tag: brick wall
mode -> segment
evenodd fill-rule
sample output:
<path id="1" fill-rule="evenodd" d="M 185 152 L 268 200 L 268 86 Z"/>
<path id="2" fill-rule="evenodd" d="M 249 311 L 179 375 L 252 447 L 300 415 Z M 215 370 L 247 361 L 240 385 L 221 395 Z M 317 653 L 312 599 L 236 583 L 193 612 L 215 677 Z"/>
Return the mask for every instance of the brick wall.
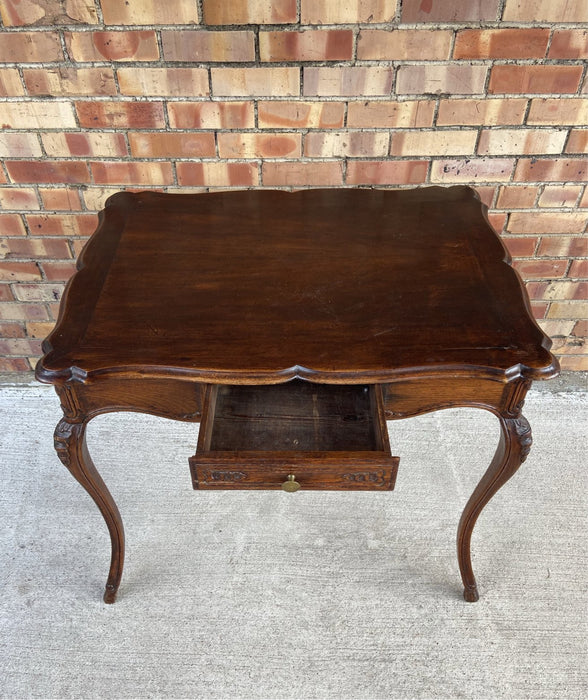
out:
<path id="1" fill-rule="evenodd" d="M 64 285 L 74 269 L 74 260 L 96 223 L 96 214 L 108 195 L 123 188 L 198 191 L 219 188 L 335 186 L 400 187 L 460 183 L 474 185 L 490 208 L 490 221 L 503 236 L 526 283 L 538 321 L 552 337 L 564 369 L 586 369 L 588 251 L 585 233 L 588 215 L 588 75 L 588 0 L 139 0 L 0 0 L 0 124 L 0 349 L 0 371 L 28 370 L 40 353 L 40 340 L 51 329 Z"/>

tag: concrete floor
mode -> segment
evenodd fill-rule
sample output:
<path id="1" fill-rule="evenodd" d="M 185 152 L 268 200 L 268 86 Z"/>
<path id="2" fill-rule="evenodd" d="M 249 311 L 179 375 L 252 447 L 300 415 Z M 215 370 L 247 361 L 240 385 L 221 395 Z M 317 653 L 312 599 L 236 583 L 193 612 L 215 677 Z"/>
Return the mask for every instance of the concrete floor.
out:
<path id="1" fill-rule="evenodd" d="M 100 600 L 109 560 L 107 531 L 95 506 L 54 455 L 51 435 L 61 409 L 52 389 L 8 378 L 0 387 L 0 514 L 3 525 L 0 536 L 0 697 L 5 698 L 557 698 L 588 698 L 587 630 L 588 544 L 586 445 L 588 408 L 585 375 L 541 386 L 528 394 L 525 413 L 533 428 L 534 445 L 527 462 L 486 508 L 474 532 L 473 555 L 482 598 L 475 605 L 463 602 L 454 548 L 455 530 L 465 501 L 490 460 L 499 435 L 495 417 L 473 409 L 449 410 L 389 424 L 392 449 L 401 459 L 394 493 L 192 492 L 187 460 L 196 447 L 197 427 L 138 414 L 114 414 L 94 419 L 89 429 L 89 449 L 120 507 L 127 531 L 128 555 L 118 603 L 107 607 Z"/>

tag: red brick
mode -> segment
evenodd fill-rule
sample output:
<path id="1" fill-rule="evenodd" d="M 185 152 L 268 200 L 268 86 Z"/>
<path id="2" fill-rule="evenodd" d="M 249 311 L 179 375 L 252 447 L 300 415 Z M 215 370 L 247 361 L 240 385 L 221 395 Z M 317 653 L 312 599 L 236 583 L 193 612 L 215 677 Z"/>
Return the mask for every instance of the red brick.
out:
<path id="1" fill-rule="evenodd" d="M 49 282 L 60 281 L 67 281 L 76 271 L 76 263 L 72 261 L 70 262 L 44 262 L 41 264 L 45 277 Z"/>
<path id="2" fill-rule="evenodd" d="M 161 31 L 164 58 L 168 61 L 230 62 L 255 61 L 255 54 L 254 32 L 250 31 L 216 31 L 194 30 Z"/>
<path id="3" fill-rule="evenodd" d="M 568 264 L 566 260 L 559 260 L 532 260 L 528 261 L 514 260 L 513 265 L 517 270 L 523 279 L 527 280 L 532 279 L 549 279 L 561 277 L 564 275 Z"/>
<path id="4" fill-rule="evenodd" d="M 228 129 L 253 128 L 255 123 L 253 102 L 238 101 L 222 102 L 203 101 L 199 102 L 169 102 L 167 106 L 169 115 L 170 127 L 177 129 Z"/>
<path id="5" fill-rule="evenodd" d="M 573 93 L 577 91 L 582 74 L 582 66 L 578 65 L 496 65 L 492 67 L 488 91 L 492 94 L 507 93 Z"/>
<path id="6" fill-rule="evenodd" d="M 5 339 L 4 340 L 0 339 L 0 354 L 7 355 L 41 355 L 41 341 L 32 339 L 23 338 Z"/>
<path id="7" fill-rule="evenodd" d="M 572 129 L 565 150 L 566 153 L 588 153 L 588 129 Z"/>
<path id="8" fill-rule="evenodd" d="M 149 25 L 160 24 L 164 25 L 173 24 L 198 24 L 199 20 L 197 8 L 197 3 L 184 0 L 165 0 L 165 2 L 139 2 L 116 0 L 100 0 L 104 21 L 108 25 Z"/>
<path id="9" fill-rule="evenodd" d="M 558 154 L 562 152 L 568 132 L 564 129 L 494 129 L 482 130 L 478 146 L 478 154 L 483 155 L 540 154 Z"/>
<path id="10" fill-rule="evenodd" d="M 573 329 L 571 334 L 577 337 L 584 337 L 588 336 L 588 320 L 583 320 L 577 321 L 574 325 Z"/>
<path id="11" fill-rule="evenodd" d="M 575 59 L 588 58 L 588 30 L 584 29 L 556 29 L 554 31 L 548 55 L 549 58 L 558 59 Z"/>
<path id="12" fill-rule="evenodd" d="M 32 262 L 0 262 L 0 280 L 7 281 L 30 281 L 38 279 L 41 279 L 41 274 L 36 263 Z"/>
<path id="13" fill-rule="evenodd" d="M 215 139 L 213 133 L 196 133 L 192 132 L 170 133 L 130 132 L 129 137 L 131 155 L 137 158 L 171 158 L 212 157 L 216 155 Z"/>
<path id="14" fill-rule="evenodd" d="M 0 123 L 4 129 L 14 128 L 19 129 L 45 129 L 50 124 L 58 124 L 60 128 L 77 128 L 74 113 L 70 103 L 63 101 L 55 101 L 41 100 L 36 102 L 0 102 Z"/>
<path id="15" fill-rule="evenodd" d="M 76 109 L 81 127 L 94 128 L 108 128 L 141 129 L 165 128 L 165 122 L 162 102 L 135 102 L 111 101 L 87 102 L 81 101 L 76 103 Z"/>
<path id="16" fill-rule="evenodd" d="M 398 70 L 396 89 L 397 94 L 431 94 L 450 93 L 455 95 L 483 93 L 486 77 L 487 67 L 482 65 L 460 64 L 455 63 L 446 65 L 402 65 Z"/>
<path id="17" fill-rule="evenodd" d="M 37 320 L 46 320 L 48 317 L 47 312 L 45 307 L 38 304 L 14 303 L 4 303 L 0 305 L 0 319 L 9 320 L 26 320 L 30 319 Z M 21 285 L 24 286 L 39 287 L 39 285 Z M 7 288 L 9 285 L 0 285 Z"/>
<path id="18" fill-rule="evenodd" d="M 282 132 L 272 133 L 232 133 L 218 133 L 218 141 L 219 157 L 224 158 L 282 158 L 286 157 L 298 159 L 301 155 L 301 135 L 297 133 L 286 133 Z"/>
<path id="19" fill-rule="evenodd" d="M 588 256 L 588 240 L 580 236 L 573 237 L 569 236 L 549 236 L 541 239 L 537 255 L 541 256 L 558 257 L 583 257 Z"/>
<path id="20" fill-rule="evenodd" d="M 502 240 L 509 252 L 514 257 L 529 257 L 533 256 L 537 245 L 538 237 L 503 237 Z"/>
<path id="21" fill-rule="evenodd" d="M 514 165 L 514 159 L 492 158 L 478 158 L 474 159 L 458 159 L 432 161 L 431 182 L 461 182 L 468 183 L 502 181 L 509 179 Z"/>
<path id="22" fill-rule="evenodd" d="M 73 257 L 77 259 L 88 241 L 88 238 L 80 238 L 72 240 Z M 114 193 L 120 190 L 114 190 L 113 193 Z"/>
<path id="23" fill-rule="evenodd" d="M 140 96 L 150 95 L 161 96 L 205 96 L 209 94 L 208 73 L 205 68 L 185 68 L 119 68 L 117 72 L 121 94 L 125 95 Z"/>
<path id="24" fill-rule="evenodd" d="M 262 61 L 321 61 L 348 60 L 352 59 L 353 43 L 353 34 L 351 30 L 307 30 L 303 31 L 264 31 L 259 33 L 260 57 Z"/>
<path id="25" fill-rule="evenodd" d="M 545 233 L 579 233 L 583 231 L 588 220 L 587 215 L 581 212 L 564 213 L 560 212 L 553 213 L 549 212 L 515 212 L 510 215 L 508 225 L 508 231 L 515 233 L 528 233 L 532 234 Z"/>
<path id="26" fill-rule="evenodd" d="M 476 186 L 475 189 L 480 199 L 480 201 L 490 208 L 492 208 L 494 200 L 495 195 L 497 191 L 497 187 L 489 185 L 487 186 Z"/>
<path id="27" fill-rule="evenodd" d="M 507 218 L 507 214 L 502 212 L 488 212 L 488 220 L 491 227 L 498 233 L 502 233 L 505 229 Z"/>
<path id="28" fill-rule="evenodd" d="M 58 61 L 64 59 L 58 32 L 2 32 L 0 36 L 0 62 L 21 63 Z"/>
<path id="29" fill-rule="evenodd" d="M 541 195 L 538 203 L 539 207 L 574 207 L 583 189 L 581 185 L 574 186 L 568 185 L 560 186 L 546 186 Z"/>
<path id="30" fill-rule="evenodd" d="M 25 337 L 25 329 L 23 323 L 8 322 L 0 323 L 0 337 L 7 338 L 21 338 Z"/>
<path id="31" fill-rule="evenodd" d="M 289 187 L 300 187 L 311 186 L 318 187 L 339 186 L 343 184 L 343 165 L 341 161 L 318 162 L 314 161 L 308 162 L 301 161 L 297 162 L 262 162 L 262 168 L 263 182 L 264 186 Z"/>
<path id="32" fill-rule="evenodd" d="M 67 132 L 69 133 L 49 132 L 42 135 L 43 145 L 47 154 L 53 157 L 85 157 L 89 156 L 98 157 L 115 157 L 128 155 L 124 134 L 111 132 L 101 133 Z"/>
<path id="33" fill-rule="evenodd" d="M 97 223 L 97 217 L 93 214 L 78 214 L 74 215 L 64 214 L 45 214 L 41 215 L 30 215 L 26 216 L 30 231 L 32 236 L 58 236 L 62 237 L 75 236 L 87 236 L 95 231 Z"/>
<path id="34" fill-rule="evenodd" d="M 394 19 L 396 7 L 396 0 L 347 0 L 343 2 L 328 0 L 301 0 L 301 24 L 344 24 L 389 22 Z"/>
<path id="35" fill-rule="evenodd" d="M 254 163 L 225 163 L 217 161 L 215 162 L 196 163 L 190 162 L 180 162 L 176 164 L 178 183 L 182 186 L 211 187 L 251 187 L 259 184 L 258 166 Z"/>
<path id="36" fill-rule="evenodd" d="M 428 168 L 428 161 L 410 160 L 404 160 L 394 161 L 389 160 L 385 161 L 350 161 L 347 170 L 347 184 L 363 184 L 367 185 L 384 184 L 419 184 L 425 181 Z"/>
<path id="37" fill-rule="evenodd" d="M 304 67 L 304 95 L 336 96 L 389 95 L 391 90 L 393 77 L 393 68 L 381 66 L 360 67 L 354 66 L 346 67 Z"/>
<path id="38" fill-rule="evenodd" d="M 220 2 L 216 0 L 203 0 L 203 7 L 204 23 L 214 25 L 259 24 L 278 24 L 293 23 L 297 21 L 297 13 L 296 0 L 231 0 L 231 2 Z"/>
<path id="39" fill-rule="evenodd" d="M 579 205 L 580 208 L 588 208 L 588 187 L 586 187 L 584 193 L 580 202 Z"/>
<path id="40" fill-rule="evenodd" d="M 588 6 L 584 0 L 507 0 L 503 14 L 503 21 L 524 22 L 551 22 L 555 23 L 570 22 L 588 22 Z"/>
<path id="41" fill-rule="evenodd" d="M 112 68 L 84 68 L 58 67 L 56 68 L 24 69 L 23 73 L 25 84 L 30 95 L 58 96 L 73 95 L 113 95 L 117 92 Z"/>
<path id="42" fill-rule="evenodd" d="M 38 157 L 42 155 L 41 149 L 39 144 L 38 137 L 35 133 L 5 133 L 0 132 L 0 157 L 5 158 L 17 158 Z"/>
<path id="43" fill-rule="evenodd" d="M 448 30 L 433 30 L 394 29 L 390 30 L 362 30 L 359 35 L 358 40 L 357 56 L 359 60 L 445 60 L 449 58 L 452 36 L 452 32 Z"/>
<path id="44" fill-rule="evenodd" d="M 300 91 L 300 72 L 298 68 L 290 67 L 254 67 L 252 68 L 211 68 L 212 89 L 214 96 L 297 96 Z"/>
<path id="45" fill-rule="evenodd" d="M 259 128 L 340 128 L 344 125 L 345 104 L 341 102 L 321 102 L 259 101 L 258 106 Z"/>
<path id="46" fill-rule="evenodd" d="M 401 23 L 424 22 L 467 22 L 494 21 L 500 19 L 499 13 L 500 0 L 471 0 L 467 2 L 460 0 L 404 0 L 402 7 Z"/>
<path id="47" fill-rule="evenodd" d="M 571 278 L 588 278 L 588 260 L 573 260 L 571 264 L 570 269 L 568 275 Z M 586 284 L 584 284 L 580 289 L 578 297 L 577 295 L 572 298 L 577 298 L 579 299 L 588 297 Z"/>
<path id="48" fill-rule="evenodd" d="M 496 205 L 498 209 L 509 209 L 530 208 L 534 206 L 539 189 L 537 186 L 501 186 Z"/>
<path id="49" fill-rule="evenodd" d="M 64 32 L 65 40 L 68 52 L 72 59 L 79 62 L 105 61 L 154 61 L 160 59 L 155 30 L 144 30 L 142 31 L 108 31 L 86 32 Z"/>
<path id="50" fill-rule="evenodd" d="M 77 22 L 91 24 L 98 22 L 95 5 L 85 0 L 69 0 L 65 3 L 40 2 L 36 0 L 25 2 L 21 0 L 3 0 L 0 6 L 0 15 L 5 26 L 22 26 L 30 24 L 55 26 Z"/>
<path id="51" fill-rule="evenodd" d="M 588 162 L 584 159 L 568 159 L 560 158 L 552 159 L 520 158 L 515 169 L 514 177 L 514 181 L 546 182 L 552 181 L 577 182 L 586 182 L 588 178 Z"/>
<path id="52" fill-rule="evenodd" d="M 350 102 L 348 108 L 347 126 L 354 128 L 428 127 L 432 125 L 435 106 L 435 102 L 427 100 L 412 100 L 392 102 L 388 101 L 380 101 L 368 102 L 363 100 Z"/>
<path id="53" fill-rule="evenodd" d="M 518 29 L 471 29 L 458 31 L 453 53 L 454 59 L 521 58 L 519 59 L 540 58 L 545 56 L 550 31 L 546 28 Z"/>
<path id="54" fill-rule="evenodd" d="M 0 357 L 0 372 L 18 372 L 29 371 L 31 370 L 31 366 L 25 358 L 13 357 Z"/>
<path id="55" fill-rule="evenodd" d="M 0 213 L 0 230 L 3 236 L 23 236 L 27 234 L 21 216 L 17 214 L 8 214 Z"/>
<path id="56" fill-rule="evenodd" d="M 531 100 L 531 105 L 527 121 L 528 124 L 566 125 L 567 124 L 583 126 L 588 122 L 588 99 L 576 98 L 541 98 Z"/>
<path id="57" fill-rule="evenodd" d="M 537 282 L 527 281 L 525 284 L 526 289 L 530 299 L 535 300 L 543 299 L 545 291 L 547 288 L 547 282 Z"/>
<path id="58" fill-rule="evenodd" d="M 384 157 L 388 154 L 389 136 L 388 132 L 348 131 L 313 131 L 304 136 L 304 155 L 310 157 Z"/>
<path id="59" fill-rule="evenodd" d="M 5 210 L 9 209 L 14 210 L 36 210 L 40 208 L 35 190 L 31 188 L 5 187 L 7 188 L 0 188 L 0 208 Z"/>
<path id="60" fill-rule="evenodd" d="M 173 175 L 171 163 L 167 162 L 136 162 L 96 161 L 90 163 L 94 181 L 97 184 L 145 185 L 149 186 L 173 184 Z"/>
<path id="61" fill-rule="evenodd" d="M 515 125 L 522 124 L 527 106 L 527 98 L 511 99 L 440 99 L 437 121 L 437 125 Z"/>
<path id="62" fill-rule="evenodd" d="M 89 182 L 89 176 L 88 169 L 85 163 L 72 161 L 47 161 L 24 160 L 22 161 L 8 161 L 6 164 L 9 176 L 13 182 L 34 183 L 82 183 Z"/>
<path id="63" fill-rule="evenodd" d="M 0 239 L 0 258 L 4 259 L 19 258 L 46 258 L 63 259 L 72 258 L 66 239 L 40 239 L 18 238 L 10 238 Z"/>
<path id="64" fill-rule="evenodd" d="M 8 284 L 4 283 L 5 284 L 0 284 L 0 302 L 14 301 L 14 298 L 11 288 Z M 0 304 L 0 318 L 4 318 L 1 310 L 7 306 L 7 304 Z"/>
<path id="65" fill-rule="evenodd" d="M 25 93 L 18 70 L 14 68 L 4 68 L 0 70 L 0 97 L 13 96 L 23 96 Z"/>

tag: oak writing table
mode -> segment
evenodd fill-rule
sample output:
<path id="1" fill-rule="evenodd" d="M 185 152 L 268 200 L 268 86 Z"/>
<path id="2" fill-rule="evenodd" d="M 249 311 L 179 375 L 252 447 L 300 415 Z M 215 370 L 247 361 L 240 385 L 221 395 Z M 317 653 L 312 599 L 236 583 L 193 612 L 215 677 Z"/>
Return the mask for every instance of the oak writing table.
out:
<path id="1" fill-rule="evenodd" d="M 123 570 L 124 538 L 120 512 L 87 453 L 85 433 L 90 418 L 109 411 L 139 411 L 184 421 L 201 422 L 197 448 L 189 462 L 194 488 L 363 489 L 393 489 L 399 459 L 391 455 L 385 422 L 449 407 L 470 406 L 486 409 L 497 415 L 502 433 L 495 457 L 465 507 L 458 529 L 458 558 L 467 602 L 479 598 L 470 558 L 471 531 L 483 507 L 525 460 L 531 445 L 531 429 L 520 410 L 532 380 L 556 377 L 559 365 L 549 351 L 550 342 L 533 320 L 524 288 L 474 191 L 464 186 L 410 190 L 331 189 L 290 192 L 263 190 L 202 194 L 118 193 L 109 199 L 64 296 L 57 326 L 43 345 L 45 354 L 35 370 L 39 381 L 55 384 L 65 414 L 54 432 L 57 455 L 98 505 L 111 534 L 112 554 L 104 601 L 114 603 Z"/>

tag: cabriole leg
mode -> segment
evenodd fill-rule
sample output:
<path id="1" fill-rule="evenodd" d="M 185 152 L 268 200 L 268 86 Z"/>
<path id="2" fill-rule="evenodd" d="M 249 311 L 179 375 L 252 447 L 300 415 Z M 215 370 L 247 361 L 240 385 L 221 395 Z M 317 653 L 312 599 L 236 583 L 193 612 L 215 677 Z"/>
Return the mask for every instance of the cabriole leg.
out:
<path id="1" fill-rule="evenodd" d="M 497 450 L 491 464 L 475 489 L 466 506 L 459 523 L 457 540 L 458 560 L 464 587 L 464 597 L 467 602 L 476 602 L 479 596 L 471 562 L 470 545 L 473 528 L 480 514 L 485 506 L 499 489 L 510 479 L 529 454 L 532 442 L 531 428 L 526 418 L 522 414 L 515 418 L 509 417 L 500 417 L 501 436 Z"/>
<path id="2" fill-rule="evenodd" d="M 55 448 L 60 459 L 76 479 L 84 488 L 92 498 L 100 510 L 109 529 L 112 547 L 111 564 L 104 595 L 104 603 L 114 603 L 122 575 L 124 560 L 124 532 L 121 517 L 116 504 L 93 463 L 88 451 L 86 443 L 86 432 L 87 420 L 80 422 L 71 422 L 63 418 L 57 425 L 54 436 Z"/>

